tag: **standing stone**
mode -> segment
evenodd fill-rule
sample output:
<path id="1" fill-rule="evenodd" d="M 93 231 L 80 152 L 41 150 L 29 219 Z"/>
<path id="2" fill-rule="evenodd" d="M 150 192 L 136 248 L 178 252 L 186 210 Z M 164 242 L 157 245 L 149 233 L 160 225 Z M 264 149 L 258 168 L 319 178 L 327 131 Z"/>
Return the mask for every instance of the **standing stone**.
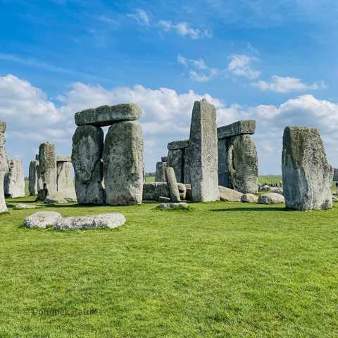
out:
<path id="1" fill-rule="evenodd" d="M 5 174 L 8 170 L 7 157 L 6 158 L 5 143 L 5 139 L 6 123 L 0 121 L 0 213 L 2 213 L 7 212 L 7 208 L 5 200 L 4 187 L 4 180 Z"/>
<path id="2" fill-rule="evenodd" d="M 174 170 L 176 176 L 177 182 L 184 183 L 185 171 L 185 156 L 186 150 L 189 144 L 189 140 L 184 140 L 180 141 L 176 141 L 169 143 L 167 147 L 168 149 L 168 166 L 172 167 Z"/>
<path id="3" fill-rule="evenodd" d="M 79 204 L 103 204 L 105 199 L 104 195 L 104 191 L 102 186 L 103 170 L 101 158 L 103 149 L 103 139 L 104 137 L 102 129 L 98 127 L 89 125 L 87 126 L 81 126 L 77 128 L 73 136 L 72 159 L 75 175 L 75 187 L 77 199 Z"/>
<path id="4" fill-rule="evenodd" d="M 258 177 L 258 158 L 255 143 L 250 135 L 255 133 L 256 123 L 254 120 L 242 120 L 231 124 L 218 128 L 218 171 L 219 185 L 233 189 L 243 193 L 256 193 L 258 189 L 257 181 Z"/>
<path id="5" fill-rule="evenodd" d="M 110 205 L 120 205 L 137 204 L 142 203 L 143 179 L 143 138 L 142 127 L 138 121 L 122 121 L 114 124 L 110 127 L 106 136 L 103 154 L 104 174 L 104 179 L 106 190 L 106 203 Z"/>
<path id="6" fill-rule="evenodd" d="M 160 161 L 162 162 L 157 162 L 156 165 L 155 182 L 165 182 L 166 180 L 165 174 L 165 170 L 167 166 L 167 164 L 168 163 Z"/>
<path id="7" fill-rule="evenodd" d="M 5 192 L 5 196 L 11 197 L 12 198 L 21 197 L 25 196 L 25 180 L 24 173 L 23 164 L 22 160 L 9 160 L 8 163 L 8 167 L 9 169 L 5 176 L 5 182 L 4 186 Z"/>
<path id="8" fill-rule="evenodd" d="M 174 169 L 171 167 L 167 167 L 165 170 L 167 183 L 168 185 L 171 202 L 173 202 L 175 203 L 180 201 L 180 195 L 179 191 L 175 174 Z"/>
<path id="9" fill-rule="evenodd" d="M 57 191 L 62 194 L 63 198 L 70 198 L 74 199 L 76 195 L 75 190 L 74 182 L 73 167 L 70 158 L 66 161 L 66 159 L 62 159 L 62 160 L 58 158 L 57 163 Z"/>
<path id="10" fill-rule="evenodd" d="M 333 174 L 333 170 L 328 161 L 325 152 L 323 143 L 318 129 L 314 128 L 296 127 L 286 127 L 284 131 L 283 140 L 282 166 L 283 180 L 283 189 L 287 208 L 305 211 L 313 209 L 328 209 L 332 207 L 332 196 L 331 189 Z"/>
<path id="11" fill-rule="evenodd" d="M 44 200 L 48 194 L 52 194 L 56 193 L 57 189 L 56 182 L 57 173 L 56 168 L 56 162 L 55 145 L 48 143 L 42 143 L 39 148 L 39 173 L 41 181 L 42 186 L 38 192 L 38 200 Z"/>
<path id="12" fill-rule="evenodd" d="M 29 171 L 29 185 L 28 183 L 29 193 L 32 197 L 33 196 L 37 194 L 38 177 L 37 172 L 38 163 L 36 160 L 32 160 L 31 162 L 30 160 Z"/>
<path id="13" fill-rule="evenodd" d="M 192 189 L 192 197 L 193 201 L 201 201 L 203 202 L 219 200 L 218 179 L 218 163 L 217 140 L 216 115 L 216 108 L 204 99 L 203 100 L 195 102 L 193 108 L 190 133 L 189 154 L 189 160 L 191 161 L 190 174 Z"/>

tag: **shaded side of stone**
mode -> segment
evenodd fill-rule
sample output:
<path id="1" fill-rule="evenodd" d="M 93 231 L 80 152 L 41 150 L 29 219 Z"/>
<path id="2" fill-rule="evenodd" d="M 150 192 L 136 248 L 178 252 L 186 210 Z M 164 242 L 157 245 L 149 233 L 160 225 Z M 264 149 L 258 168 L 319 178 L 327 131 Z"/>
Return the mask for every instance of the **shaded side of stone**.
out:
<path id="1" fill-rule="evenodd" d="M 204 202 L 209 201 L 214 201 L 219 199 L 218 182 L 218 159 L 217 140 L 216 117 L 216 108 L 204 99 L 200 101 L 196 101 L 193 108 L 190 133 L 189 155 L 189 159 L 191 162 L 190 173 L 190 177 L 192 188 L 192 195 L 193 201 L 200 201 Z"/>
<path id="2" fill-rule="evenodd" d="M 157 162 L 156 165 L 155 182 L 165 182 L 166 180 L 165 173 L 165 169 L 167 166 L 167 164 L 168 163 L 160 161 L 162 162 Z"/>
<path id="3" fill-rule="evenodd" d="M 113 124 L 110 128 L 106 136 L 103 155 L 104 173 L 104 179 L 106 191 L 106 203 L 112 205 L 121 205 L 138 204 L 142 202 L 143 178 L 143 135 L 141 126 L 138 121 L 126 121 Z"/>
<path id="4" fill-rule="evenodd" d="M 301 127 L 286 127 L 284 131 L 283 140 L 282 165 L 283 181 L 283 188 L 286 206 L 287 208 L 299 210 L 327 209 L 332 207 L 332 198 L 331 187 L 333 175 L 333 170 L 328 162 L 322 140 L 318 129 Z"/>
<path id="5" fill-rule="evenodd" d="M 35 196 L 37 193 L 37 185 L 38 181 L 37 172 L 37 163 L 39 163 L 35 160 L 31 160 L 29 166 L 29 180 L 28 185 L 29 193 L 31 196 Z"/>
<path id="6" fill-rule="evenodd" d="M 75 187 L 77 199 L 79 204 L 103 204 L 105 200 L 105 194 L 102 186 L 103 172 L 102 162 L 101 160 L 103 149 L 103 141 L 104 135 L 101 128 L 93 126 L 82 126 L 77 128 L 73 136 L 72 156 L 72 160 L 75 176 Z"/>
<path id="7" fill-rule="evenodd" d="M 185 160 L 184 161 L 185 150 L 183 149 L 173 149 L 168 151 L 168 160 L 167 165 L 173 168 L 175 173 L 177 182 L 183 183 L 184 181 L 184 172 L 185 166 L 184 168 Z"/>
<path id="8" fill-rule="evenodd" d="M 11 197 L 12 198 L 21 197 L 25 196 L 25 183 L 23 163 L 21 160 L 9 160 L 8 163 L 8 167 L 9 169 L 5 176 L 4 188 L 5 192 L 5 196 Z"/>
<path id="9" fill-rule="evenodd" d="M 6 153 L 5 148 L 5 139 L 6 123 L 1 121 L 0 122 L 0 213 L 7 212 L 7 208 L 5 200 L 4 185 L 4 181 L 5 175 L 8 170 L 8 166 Z"/>

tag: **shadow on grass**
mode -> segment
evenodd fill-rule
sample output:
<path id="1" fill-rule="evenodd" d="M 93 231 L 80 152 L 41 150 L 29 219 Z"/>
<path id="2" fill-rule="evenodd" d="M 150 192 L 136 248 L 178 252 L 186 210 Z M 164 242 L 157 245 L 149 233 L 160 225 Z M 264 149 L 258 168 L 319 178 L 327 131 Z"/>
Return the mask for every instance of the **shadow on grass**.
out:
<path id="1" fill-rule="evenodd" d="M 236 211 L 240 212 L 253 211 L 271 212 L 282 211 L 291 211 L 283 207 L 270 207 L 266 208 L 262 207 L 245 207 L 241 208 L 237 207 L 235 208 L 230 208 L 216 209 L 212 209 L 209 211 L 218 212 L 229 212 Z"/>

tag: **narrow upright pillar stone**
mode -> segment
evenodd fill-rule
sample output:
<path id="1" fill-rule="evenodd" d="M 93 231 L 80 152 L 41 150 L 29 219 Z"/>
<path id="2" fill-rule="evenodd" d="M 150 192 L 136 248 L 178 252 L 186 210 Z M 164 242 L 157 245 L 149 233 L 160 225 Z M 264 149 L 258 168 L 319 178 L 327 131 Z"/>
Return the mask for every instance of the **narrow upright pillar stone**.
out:
<path id="1" fill-rule="evenodd" d="M 143 181 L 143 138 L 142 127 L 138 121 L 124 121 L 112 124 L 106 136 L 103 154 L 104 175 L 104 179 L 106 191 L 106 203 L 110 205 L 121 205 L 138 204 L 142 203 Z"/>
<path id="2" fill-rule="evenodd" d="M 65 198 L 70 198 L 75 199 L 75 194 L 76 196 L 74 182 L 73 168 L 72 163 L 70 159 L 65 158 L 59 159 L 58 157 L 57 164 L 57 191 L 62 194 Z"/>
<path id="3" fill-rule="evenodd" d="M 35 196 L 37 193 L 38 178 L 37 171 L 38 163 L 36 160 L 32 160 L 31 162 L 30 160 L 29 171 L 29 181 L 28 183 L 29 193 L 31 196 Z"/>
<path id="4" fill-rule="evenodd" d="M 2 213 L 7 212 L 7 208 L 5 200 L 4 187 L 4 179 L 5 175 L 8 170 L 7 158 L 5 148 L 5 139 L 6 123 L 0 121 L 0 213 Z"/>
<path id="5" fill-rule="evenodd" d="M 12 198 L 21 197 L 25 196 L 25 182 L 23 164 L 22 160 L 9 160 L 8 163 L 8 169 L 9 169 L 5 176 L 5 182 L 4 186 L 5 192 L 5 196 L 7 196 Z"/>
<path id="6" fill-rule="evenodd" d="M 165 170 L 167 166 L 167 162 L 164 162 L 160 161 L 162 162 L 157 162 L 156 165 L 155 182 L 165 182 L 166 180 L 165 174 Z"/>
<path id="7" fill-rule="evenodd" d="M 189 149 L 189 160 L 191 161 L 190 174 L 192 189 L 192 197 L 193 201 L 201 201 L 203 202 L 219 200 L 218 177 L 218 160 L 217 139 L 216 116 L 216 108 L 204 99 L 194 103 L 191 123 Z"/>
<path id="8" fill-rule="evenodd" d="M 99 127 L 89 125 L 85 125 L 77 128 L 73 136 L 72 157 L 72 162 L 75 174 L 75 187 L 77 199 L 79 204 L 93 204 L 97 205 L 104 204 L 105 197 L 104 190 L 102 186 L 103 173 L 102 160 L 101 162 L 103 147 L 103 141 L 104 135 L 102 129 Z"/>
<path id="9" fill-rule="evenodd" d="M 333 174 L 333 169 L 328 162 L 322 140 L 318 129 L 314 128 L 296 127 L 286 127 L 284 131 L 283 140 L 282 165 L 283 183 L 283 188 L 286 206 L 287 208 L 299 210 L 303 211 L 315 209 L 328 209 L 332 207 L 332 196 L 331 189 Z"/>
<path id="10" fill-rule="evenodd" d="M 54 144 L 52 144 L 48 143 L 42 143 L 39 148 L 39 173 L 41 181 L 42 186 L 38 193 L 38 197 L 40 200 L 44 200 L 48 194 L 52 194 L 56 193 L 57 189 L 56 182 L 57 173 L 56 168 L 56 159 L 55 148 Z"/>
<path id="11" fill-rule="evenodd" d="M 167 167 L 165 170 L 166 175 L 166 179 L 169 191 L 171 202 L 178 203 L 176 202 L 180 202 L 180 195 L 178 187 L 175 173 L 173 168 L 171 167 Z"/>

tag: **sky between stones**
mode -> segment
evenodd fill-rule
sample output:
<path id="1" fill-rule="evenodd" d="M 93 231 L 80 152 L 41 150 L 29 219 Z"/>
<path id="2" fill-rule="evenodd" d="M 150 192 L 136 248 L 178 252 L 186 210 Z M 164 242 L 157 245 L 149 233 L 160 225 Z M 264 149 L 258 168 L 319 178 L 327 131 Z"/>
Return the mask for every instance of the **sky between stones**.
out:
<path id="1" fill-rule="evenodd" d="M 76 111 L 104 104 L 134 102 L 140 105 L 144 112 L 141 120 L 145 139 L 145 165 L 147 171 L 154 171 L 156 161 L 167 152 L 166 145 L 170 141 L 188 138 L 193 101 L 205 97 L 217 107 L 218 126 L 242 119 L 257 119 L 257 131 L 254 138 L 257 143 L 261 174 L 279 174 L 283 128 L 287 125 L 299 125 L 319 128 L 331 163 L 338 167 L 338 92 L 337 88 L 338 64 L 338 2 L 334 0 L 264 0 L 248 1 L 242 0 L 148 1 L 58 0 L 48 1 L 0 0 L 0 119 L 8 122 L 7 147 L 11 157 L 24 159 L 26 167 L 37 151 L 39 143 L 47 140 L 56 144 L 58 153 L 69 154 L 71 150 L 71 138 L 75 127 L 73 116 Z"/>

